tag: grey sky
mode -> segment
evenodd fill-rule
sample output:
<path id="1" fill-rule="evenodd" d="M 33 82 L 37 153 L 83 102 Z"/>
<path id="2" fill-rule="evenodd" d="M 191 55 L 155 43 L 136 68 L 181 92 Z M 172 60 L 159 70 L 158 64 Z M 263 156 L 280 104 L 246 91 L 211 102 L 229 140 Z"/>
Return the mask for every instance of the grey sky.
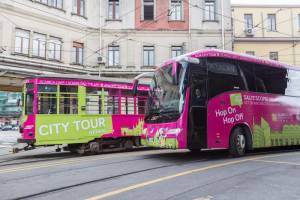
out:
<path id="1" fill-rule="evenodd" d="M 280 4 L 295 5 L 295 4 L 300 5 L 300 0 L 231 0 L 231 3 L 234 4 L 258 4 L 256 5 L 261 4 Z"/>

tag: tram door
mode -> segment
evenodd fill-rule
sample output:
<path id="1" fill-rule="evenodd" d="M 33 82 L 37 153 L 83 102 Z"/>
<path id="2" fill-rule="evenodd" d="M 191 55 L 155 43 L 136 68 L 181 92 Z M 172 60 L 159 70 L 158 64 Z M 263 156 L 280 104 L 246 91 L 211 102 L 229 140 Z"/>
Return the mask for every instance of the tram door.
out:
<path id="1" fill-rule="evenodd" d="M 189 121 L 188 144 L 188 148 L 192 150 L 200 149 L 208 147 L 207 146 L 207 90 L 207 82 L 208 82 L 206 73 L 201 72 L 197 71 L 191 70 L 190 76 L 191 92 L 190 104 L 189 115 Z"/>

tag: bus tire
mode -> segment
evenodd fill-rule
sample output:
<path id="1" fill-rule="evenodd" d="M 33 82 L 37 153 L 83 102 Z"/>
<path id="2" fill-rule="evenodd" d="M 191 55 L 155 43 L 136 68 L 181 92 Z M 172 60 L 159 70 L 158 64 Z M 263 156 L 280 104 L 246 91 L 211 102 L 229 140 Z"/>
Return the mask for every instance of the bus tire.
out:
<path id="1" fill-rule="evenodd" d="M 229 151 L 231 155 L 235 157 L 239 157 L 245 155 L 246 149 L 246 135 L 241 127 L 237 127 L 235 128 L 234 128 L 231 134 L 230 139 L 230 144 Z"/>
<path id="2" fill-rule="evenodd" d="M 189 151 L 193 154 L 199 154 L 201 151 L 201 149 L 189 149 Z"/>

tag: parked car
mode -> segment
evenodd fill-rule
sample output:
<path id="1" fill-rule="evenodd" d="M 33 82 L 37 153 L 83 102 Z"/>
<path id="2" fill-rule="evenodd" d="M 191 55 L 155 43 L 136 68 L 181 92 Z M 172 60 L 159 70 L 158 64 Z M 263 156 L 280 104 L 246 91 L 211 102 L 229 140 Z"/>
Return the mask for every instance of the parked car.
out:
<path id="1" fill-rule="evenodd" d="M 6 125 L 2 127 L 2 131 L 7 131 L 12 130 L 13 127 L 10 125 Z"/>
<path id="2" fill-rule="evenodd" d="M 19 130 L 19 127 L 18 126 L 14 126 L 13 125 L 12 130 L 17 131 Z"/>

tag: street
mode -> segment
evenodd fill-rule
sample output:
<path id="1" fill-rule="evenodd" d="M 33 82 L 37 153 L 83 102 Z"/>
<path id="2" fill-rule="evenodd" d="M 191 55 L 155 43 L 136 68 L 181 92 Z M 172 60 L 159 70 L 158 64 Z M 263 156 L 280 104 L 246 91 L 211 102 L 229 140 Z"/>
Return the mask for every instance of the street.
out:
<path id="1" fill-rule="evenodd" d="M 296 149 L 280 149 L 255 151 L 242 158 L 230 158 L 227 152 L 221 151 L 207 151 L 196 154 L 192 154 L 185 150 L 166 150 L 138 149 L 128 152 L 109 153 L 105 154 L 85 156 L 74 155 L 67 152 L 55 153 L 53 146 L 16 154 L 4 155 L 0 156 L 0 189 L 1 199 L 195 199 L 199 200 L 220 199 L 299 199 L 300 193 L 299 189 L 300 179 L 300 151 Z"/>

